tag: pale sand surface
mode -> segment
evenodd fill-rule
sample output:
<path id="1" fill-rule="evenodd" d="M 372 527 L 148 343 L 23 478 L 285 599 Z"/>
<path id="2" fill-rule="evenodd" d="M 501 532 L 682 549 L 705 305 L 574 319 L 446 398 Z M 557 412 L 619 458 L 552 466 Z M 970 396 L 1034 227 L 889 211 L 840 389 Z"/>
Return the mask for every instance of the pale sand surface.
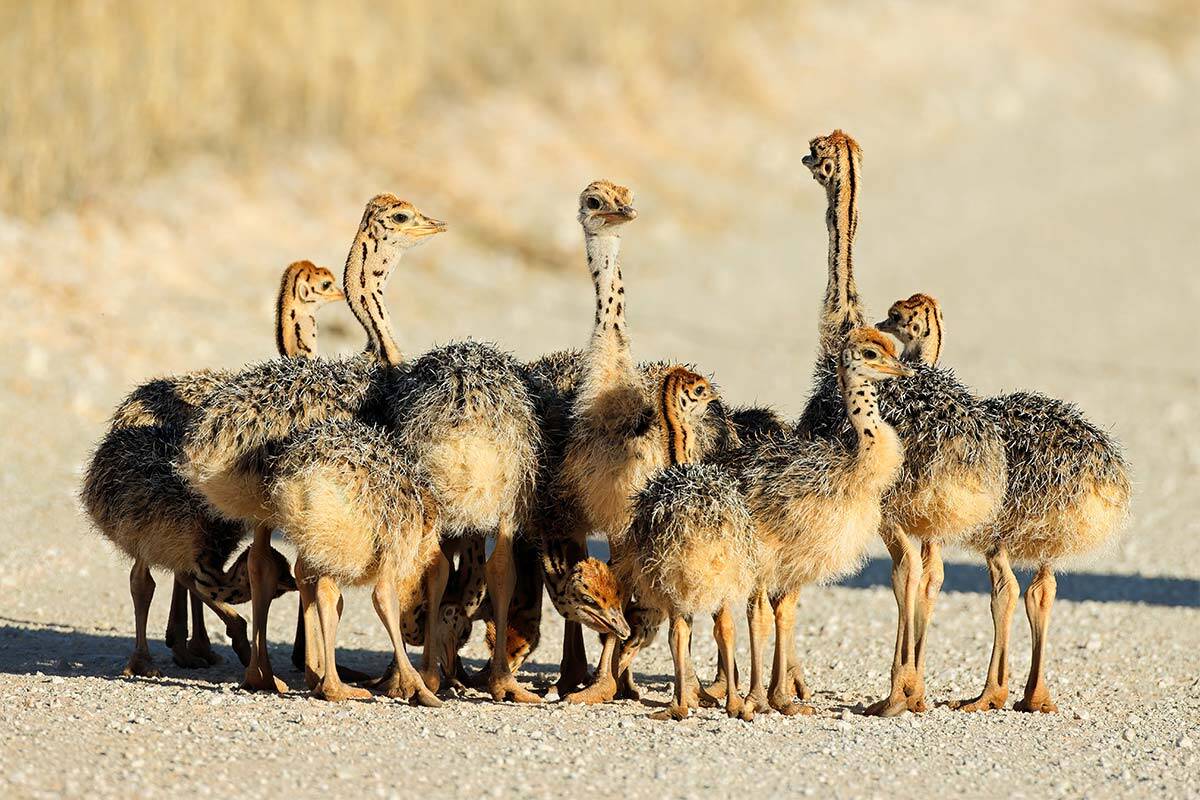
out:
<path id="1" fill-rule="evenodd" d="M 1168 49 L 1091 25 L 1057 38 L 1070 18 L 1038 19 L 1029 46 L 1011 44 L 1025 4 L 1012 2 L 974 18 L 940 5 L 866 22 L 851 12 L 822 12 L 788 51 L 745 49 L 764 75 L 764 106 L 716 108 L 701 96 L 648 85 L 646 97 L 618 96 L 599 79 L 545 107 L 506 94 L 430 115 L 407 141 L 344 151 L 311 147 L 250 168 L 198 161 L 172 174 L 33 225 L 0 219 L 0 283 L 4 288 L 0 463 L 0 796 L 184 796 L 197 794 L 494 795 L 635 797 L 733 795 L 1197 796 L 1200 791 L 1200 365 L 1193 326 L 1199 301 L 1200 59 L 1194 46 Z M 271 357 L 270 315 L 278 270 L 297 257 L 339 267 L 365 200 L 378 190 L 395 190 L 456 228 L 403 261 L 388 295 L 399 336 L 409 353 L 464 335 L 499 342 L 524 357 L 586 342 L 592 302 L 572 210 L 579 188 L 596 176 L 632 185 L 642 214 L 624 239 L 629 315 L 637 356 L 685 359 L 714 374 L 731 402 L 766 401 L 795 416 L 806 397 L 825 262 L 824 196 L 798 164 L 808 137 L 840 125 L 856 135 L 867 154 L 856 271 L 872 313 L 919 289 L 943 301 L 949 339 L 943 359 L 982 393 L 1030 387 L 1076 401 L 1124 442 L 1137 480 L 1133 520 L 1121 545 L 1061 575 L 1051 631 L 1049 684 L 1063 713 L 962 715 L 939 707 L 924 715 L 876 721 L 857 712 L 886 688 L 895 613 L 883 551 L 847 585 L 805 593 L 798 638 L 815 696 L 816 718 L 763 717 L 746 726 L 709 709 L 677 726 L 649 722 L 645 705 L 627 702 L 596 708 L 494 706 L 475 697 L 431 711 L 380 701 L 334 706 L 308 699 L 297 674 L 281 671 L 295 690 L 283 699 L 239 693 L 233 665 L 192 673 L 173 667 L 161 640 L 170 583 L 162 576 L 150 623 L 163 680 L 120 680 L 133 629 L 124 562 L 88 530 L 73 500 L 80 469 L 115 402 L 146 376 Z M 969 552 L 953 552 L 935 622 L 927 671 L 932 701 L 972 696 L 981 687 L 991 638 L 985 570 Z M 387 660 L 386 637 L 364 592 L 350 594 L 341 642 L 348 662 L 379 670 Z M 663 635 L 636 664 L 651 703 L 666 700 L 672 667 Z M 524 677 L 546 683 L 556 676 L 562 622 L 547 604 L 542 641 Z M 322 350 L 351 353 L 360 340 L 347 309 L 323 311 Z M 1028 630 L 1020 609 L 1014 625 L 1013 694 L 1019 696 L 1028 664 Z M 272 616 L 275 664 L 284 665 L 294 605 L 289 597 Z M 819 34 L 826 29 L 874 41 L 855 61 Z M 915 55 L 926 31 L 989 30 Z M 716 654 L 703 621 L 694 648 L 706 674 Z M 467 654 L 478 664 L 484 652 L 478 630 Z"/>

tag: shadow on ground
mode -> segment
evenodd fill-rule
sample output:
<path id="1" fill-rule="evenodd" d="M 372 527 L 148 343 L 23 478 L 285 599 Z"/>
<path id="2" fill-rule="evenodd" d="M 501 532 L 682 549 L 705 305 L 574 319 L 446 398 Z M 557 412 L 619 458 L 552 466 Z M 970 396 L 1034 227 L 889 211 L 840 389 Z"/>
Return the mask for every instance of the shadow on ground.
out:
<path id="1" fill-rule="evenodd" d="M 1149 605 L 1194 608 L 1200 607 L 1200 580 L 1169 577 L 1153 577 L 1136 574 L 1122 574 L 1083 572 L 1065 572 L 1057 575 L 1057 599 L 1072 601 L 1117 602 L 1139 603 Z M 942 591 L 990 594 L 988 573 L 982 564 L 946 562 L 945 567 L 945 580 Z M 861 572 L 837 584 L 849 588 L 891 587 L 891 563 L 890 559 L 872 558 Z M 1033 573 L 1027 570 L 1014 570 L 1022 587 L 1028 585 Z"/>
<path id="2" fill-rule="evenodd" d="M 1124 602 L 1160 606 L 1200 608 L 1200 580 L 1170 577 L 1154 577 L 1137 574 L 1124 574 L 1068 571 L 1057 575 L 1057 599 L 1071 601 Z M 945 562 L 945 578 L 942 591 L 990 594 L 990 585 L 987 571 L 981 559 L 979 563 Z M 835 584 L 845 588 L 891 588 L 891 560 L 884 558 L 871 558 L 860 572 Z M 589 552 L 604 561 L 610 557 L 607 544 L 601 540 L 589 540 Z M 1033 573 L 1027 570 L 1018 569 L 1014 571 L 1022 587 L 1028 585 Z"/>
<path id="3" fill-rule="evenodd" d="M 0 617 L 0 674 L 43 674 L 48 677 L 86 677 L 138 681 L 147 679 L 125 677 L 121 675 L 133 645 L 133 636 L 124 633 L 75 630 L 67 626 Z M 225 659 L 224 663 L 203 669 L 182 669 L 172 662 L 170 652 L 161 641 L 151 638 L 151 652 L 163 677 L 151 680 L 203 689 L 221 690 L 224 684 L 239 683 L 243 675 L 242 666 L 231 648 L 214 642 L 214 649 Z M 391 651 L 338 647 L 338 664 L 376 675 L 384 671 L 391 660 Z M 303 674 L 293 668 L 290 660 L 291 646 L 285 642 L 270 645 L 271 660 L 279 676 L 294 690 L 304 690 Z M 559 664 L 531 660 L 521 666 L 521 679 L 544 689 L 558 677 Z M 669 674 L 638 674 L 639 680 L 653 685 L 670 683 Z M 463 662 L 472 674 L 486 666 L 482 659 L 463 658 Z M 598 652 L 593 642 L 588 652 L 589 659 Z M 555 654 L 547 650 L 546 658 L 554 658 Z"/>

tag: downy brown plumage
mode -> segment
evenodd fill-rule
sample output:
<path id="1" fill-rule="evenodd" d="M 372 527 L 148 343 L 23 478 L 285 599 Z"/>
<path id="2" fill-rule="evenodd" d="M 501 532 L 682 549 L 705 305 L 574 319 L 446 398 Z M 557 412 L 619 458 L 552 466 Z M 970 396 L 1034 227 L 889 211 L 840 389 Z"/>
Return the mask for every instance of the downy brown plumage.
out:
<path id="1" fill-rule="evenodd" d="M 1044 652 L 1049 616 L 1055 593 L 1054 567 L 1058 562 L 1099 549 L 1115 539 L 1127 517 L 1131 491 L 1128 469 L 1119 442 L 1087 420 L 1075 405 L 1036 393 L 1018 392 L 985 399 L 984 405 L 1002 432 L 1007 460 L 1007 487 L 1003 503 L 995 517 L 968 538 L 967 545 L 985 556 L 992 582 L 993 647 L 985 687 L 978 696 L 953 705 L 967 711 L 1003 708 L 1008 696 L 1008 646 L 1011 623 L 1020 589 L 1011 567 L 1013 561 L 1036 568 L 1036 574 L 1026 593 L 1026 609 L 1033 638 L 1033 656 L 1023 699 L 1015 705 L 1019 710 L 1048 712 L 1057 710 L 1045 685 Z M 919 294 L 894 303 L 878 328 L 896 336 L 904 346 L 904 359 L 935 366 L 942 350 L 944 325 L 940 304 L 929 295 Z M 940 561 L 929 567 L 940 575 Z"/>
<path id="2" fill-rule="evenodd" d="M 699 702 L 699 686 L 690 655 L 690 627 L 693 616 L 739 605 L 748 597 L 759 569 L 759 544 L 751 528 L 749 513 L 734 475 L 720 467 L 695 462 L 694 425 L 703 419 L 708 405 L 717 397 L 707 379 L 679 366 L 665 375 L 659 413 L 667 434 L 669 466 L 657 473 L 635 497 L 629 531 L 620 540 L 620 554 L 614 552 L 613 563 L 625 587 L 635 593 L 640 607 L 653 609 L 670 619 L 670 644 L 675 667 L 675 686 L 671 706 L 654 716 L 659 719 L 684 719 Z M 723 614 L 715 627 L 723 675 L 735 674 L 733 625 L 722 625 Z M 735 690 L 726 692 L 726 711 L 731 716 L 739 715 L 743 703 Z"/>
<path id="3" fill-rule="evenodd" d="M 911 370 L 898 361 L 894 341 L 870 327 L 850 330 L 836 368 L 839 393 L 854 436 L 852 442 L 839 438 L 807 439 L 794 434 L 765 438 L 716 456 L 713 461 L 735 475 L 748 507 L 754 530 L 763 551 L 754 596 L 749 605 L 751 645 L 751 685 L 742 714 L 747 719 L 769 707 L 789 714 L 811 711 L 792 702 L 794 687 L 789 679 L 788 662 L 793 649 L 795 603 L 775 604 L 776 645 L 770 694 L 762 683 L 762 654 L 770 622 L 766 617 L 770 598 L 791 597 L 804 586 L 831 581 L 858 570 L 882 519 L 881 502 L 901 474 L 905 453 L 901 439 L 880 413 L 877 397 L 889 380 L 911 375 Z"/>
<path id="4" fill-rule="evenodd" d="M 583 369 L 572 401 L 563 456 L 551 493 L 559 526 L 542 538 L 550 566 L 571 564 L 586 556 L 586 536 L 593 531 L 604 531 L 615 550 L 629 523 L 632 496 L 666 463 L 666 433 L 655 412 L 663 375 L 675 364 L 635 364 L 631 353 L 625 318 L 625 296 L 619 255 L 621 227 L 636 217 L 630 190 L 607 181 L 594 181 L 580 194 L 578 218 L 583 231 L 587 261 L 597 297 L 592 337 L 583 359 Z M 587 689 L 566 696 L 572 702 L 602 702 L 615 696 L 617 687 L 612 668 L 617 637 L 606 635 L 597 675 Z M 569 620 L 565 638 L 560 694 L 588 679 L 579 626 Z M 726 446 L 734 432 L 722 410 L 714 404 L 694 434 L 701 454 Z"/>
<path id="5" fill-rule="evenodd" d="M 347 359 L 279 359 L 243 370 L 214 390 L 187 429 L 177 468 L 186 481 L 222 518 L 254 524 L 255 532 L 249 558 L 253 611 L 252 655 L 244 683 L 247 688 L 282 691 L 287 687 L 275 678 L 266 653 L 266 622 L 271 597 L 266 588 L 274 579 L 275 568 L 266 556 L 274 521 L 265 484 L 269 449 L 292 433 L 324 420 L 371 420 L 381 418 L 388 371 L 403 358 L 393 336 L 383 294 L 395 264 L 406 251 L 446 229 L 445 224 L 426 215 L 392 194 L 378 195 L 367 204 L 347 257 L 343 282 L 347 303 L 368 334 L 366 352 Z"/>
<path id="6" fill-rule="evenodd" d="M 250 599 L 246 552 L 226 571 L 225 564 L 244 536 L 244 527 L 209 513 L 201 498 L 191 491 L 173 470 L 184 428 L 206 396 L 227 377 L 228 373 L 206 370 L 150 381 L 138 387 L 115 409 L 108 432 L 94 453 L 84 477 L 80 497 L 96 528 L 134 561 L 129 579 L 135 607 L 136 646 L 124 672 L 129 675 L 156 675 L 144 629 L 155 585 L 149 568 L 166 568 L 174 573 L 174 587 L 166 639 L 178 666 L 207 666 L 220 660 L 212 651 L 204 625 L 202 604 L 208 604 L 221 619 L 243 664 L 250 658 L 245 622 L 230 605 Z M 284 271 L 281 286 L 290 288 L 277 297 L 276 340 L 288 355 L 301 355 L 316 346 L 315 311 L 322 305 L 341 298 L 341 292 L 326 282 L 332 275 L 308 262 L 295 262 Z M 285 559 L 275 550 L 271 555 L 284 570 L 276 594 L 294 588 Z M 188 593 L 191 597 L 192 637 L 187 639 Z M 304 338 L 290 338 L 283 328 L 304 333 Z"/>
<path id="7" fill-rule="evenodd" d="M 963 541 L 996 513 L 1005 492 L 1005 463 L 1003 443 L 997 427 L 982 404 L 950 371 L 917 365 L 912 376 L 881 384 L 878 401 L 883 419 L 895 428 L 905 446 L 906 458 L 899 479 L 884 500 L 881 534 L 893 560 L 892 580 L 899 610 L 889 696 L 870 706 L 868 713 L 888 716 L 925 708 L 921 654 L 936 591 L 934 574 L 922 575 L 921 558 L 910 536 L 920 540 L 926 562 L 932 560 L 943 545 Z M 821 346 L 814 375 L 815 388 L 797 425 L 799 435 L 813 439 L 850 439 L 853 433 L 838 391 L 834 367 L 839 339 L 850 326 L 862 324 L 863 314 L 853 274 L 853 242 L 858 222 L 857 200 L 861 192 L 861 150 L 842 130 L 826 136 L 813 139 L 803 162 L 826 191 L 828 204 L 826 220 L 829 234 L 828 280 L 820 326 Z"/>

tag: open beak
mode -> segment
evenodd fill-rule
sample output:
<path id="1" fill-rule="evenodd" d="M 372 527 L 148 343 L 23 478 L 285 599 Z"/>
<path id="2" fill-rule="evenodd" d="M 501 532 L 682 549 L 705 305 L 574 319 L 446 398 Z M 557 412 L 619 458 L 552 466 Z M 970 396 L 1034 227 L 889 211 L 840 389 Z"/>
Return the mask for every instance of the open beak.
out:
<path id="1" fill-rule="evenodd" d="M 875 324 L 875 328 L 880 331 L 888 333 L 894 336 L 898 336 L 898 327 L 896 323 L 889 318 Z"/>
<path id="2" fill-rule="evenodd" d="M 599 215 L 608 222 L 618 222 L 618 223 L 630 221 L 637 218 L 637 211 L 632 206 L 626 205 L 613 212 L 606 212 Z"/>
<path id="3" fill-rule="evenodd" d="M 442 221 L 427 217 L 423 217 L 423 223 L 419 226 L 411 229 L 411 235 L 417 238 L 422 238 L 445 232 L 448 228 L 448 224 Z"/>

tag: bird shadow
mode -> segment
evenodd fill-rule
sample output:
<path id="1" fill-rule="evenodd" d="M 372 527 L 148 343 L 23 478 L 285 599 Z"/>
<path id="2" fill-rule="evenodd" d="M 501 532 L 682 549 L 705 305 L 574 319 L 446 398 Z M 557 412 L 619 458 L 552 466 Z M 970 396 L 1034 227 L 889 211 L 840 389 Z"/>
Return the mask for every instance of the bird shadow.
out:
<path id="1" fill-rule="evenodd" d="M 1200 580 L 1183 578 L 1111 573 L 1070 571 L 1057 575 L 1057 596 L 1058 600 L 1077 601 L 1139 603 L 1147 605 L 1192 608 L 1200 608 Z M 941 591 L 989 594 L 991 589 L 987 571 L 982 564 L 946 562 L 944 566 L 945 578 Z M 885 558 L 871 558 L 860 572 L 835 584 L 845 588 L 892 588 L 891 561 Z M 1018 569 L 1014 571 L 1022 586 L 1028 585 L 1033 574 L 1030 570 Z"/>
<path id="2" fill-rule="evenodd" d="M 173 663 L 170 651 L 162 642 L 151 637 L 151 653 L 161 676 L 150 678 L 124 676 L 122 672 L 133 647 L 133 636 L 115 631 L 87 631 L 64 625 L 0 616 L 0 674 L 41 675 L 47 680 L 70 677 L 90 677 L 122 682 L 145 682 L 204 691 L 223 692 L 242 681 L 244 669 L 231 647 L 213 642 L 213 650 L 225 660 L 206 668 L 182 668 Z M 383 674 L 393 659 L 391 651 L 349 647 L 338 647 L 338 664 L 375 676 Z M 275 674 L 293 690 L 286 697 L 307 697 L 303 673 L 290 662 L 291 646 L 287 643 L 271 643 L 268 647 Z M 531 660 L 522 665 L 518 678 L 549 688 L 558 674 L 559 665 Z M 486 693 L 469 689 L 454 695 L 456 700 L 473 703 L 492 703 Z M 483 659 L 463 658 L 471 674 L 485 668 L 488 662 Z"/>
<path id="3" fill-rule="evenodd" d="M 1057 596 L 1058 600 L 1079 601 L 1143 603 L 1147 605 L 1192 608 L 1200 607 L 1200 580 L 1176 577 L 1082 571 L 1065 571 L 1057 575 Z M 948 561 L 944 563 L 944 582 L 941 591 L 983 594 L 990 594 L 991 588 L 987 570 L 981 559 L 978 563 Z M 833 585 L 844 588 L 859 589 L 892 587 L 890 558 L 871 557 L 861 571 Z M 608 560 L 610 554 L 607 542 L 594 537 L 588 541 L 589 554 L 601 560 Z M 1030 570 L 1018 568 L 1013 570 L 1022 586 L 1028 585 L 1034 573 Z"/>

